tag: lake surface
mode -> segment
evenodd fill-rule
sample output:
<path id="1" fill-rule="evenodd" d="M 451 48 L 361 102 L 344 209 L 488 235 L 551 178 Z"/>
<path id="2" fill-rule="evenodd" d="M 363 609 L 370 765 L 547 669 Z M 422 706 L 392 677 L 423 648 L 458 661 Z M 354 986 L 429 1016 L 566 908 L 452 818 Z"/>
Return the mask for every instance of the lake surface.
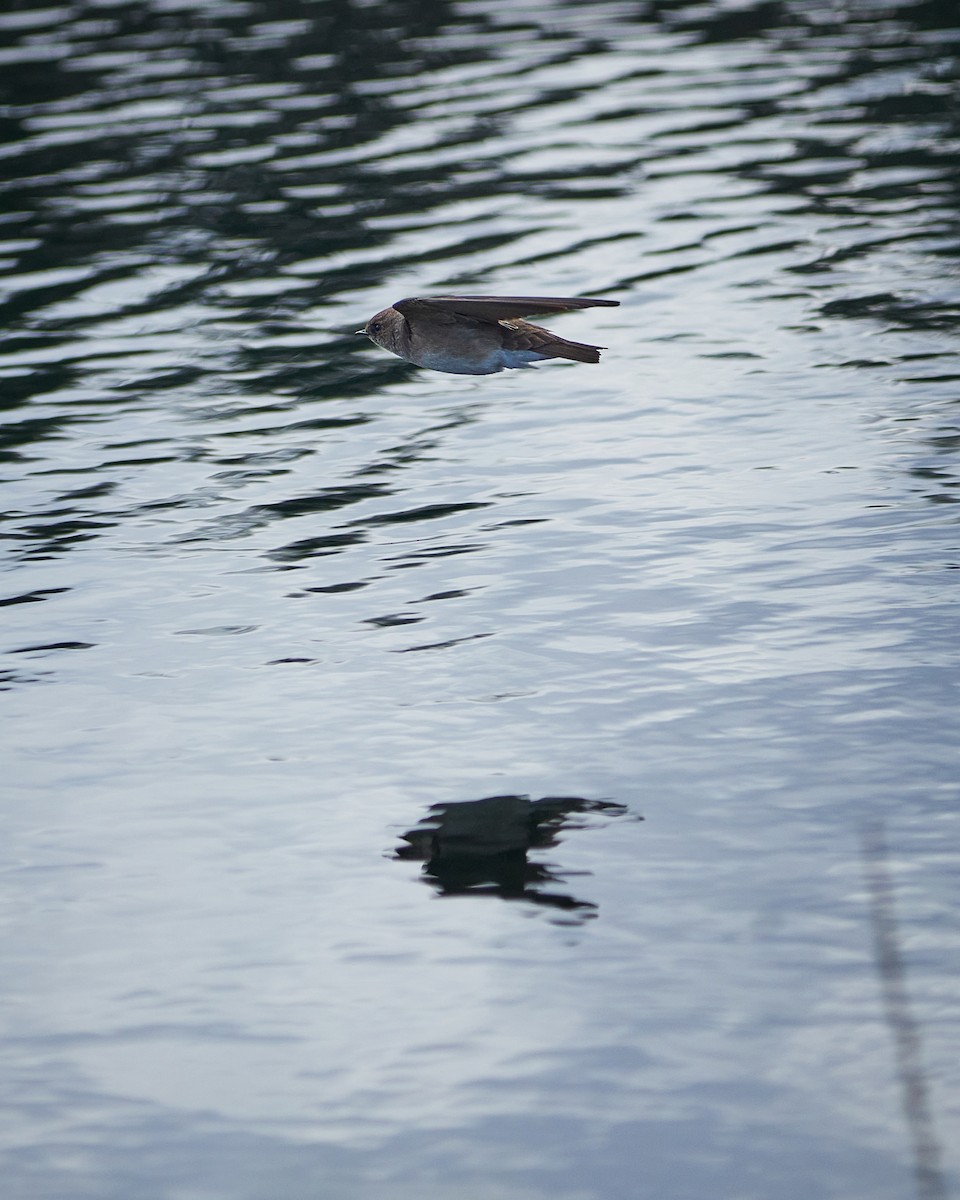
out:
<path id="1" fill-rule="evenodd" d="M 697 3 L 293 0 L 93 0 L 53 6 L 19 3 L 0 13 L 3 576 L 2 1173 L 5 1200 L 928 1200 L 960 1195 L 959 834 L 960 814 L 960 277 L 960 20 L 954 3 Z M 599 366 L 554 363 L 477 379 L 417 370 L 353 333 L 393 299 L 432 291 L 604 296 L 622 304 L 550 319 L 557 333 L 609 346 Z"/>

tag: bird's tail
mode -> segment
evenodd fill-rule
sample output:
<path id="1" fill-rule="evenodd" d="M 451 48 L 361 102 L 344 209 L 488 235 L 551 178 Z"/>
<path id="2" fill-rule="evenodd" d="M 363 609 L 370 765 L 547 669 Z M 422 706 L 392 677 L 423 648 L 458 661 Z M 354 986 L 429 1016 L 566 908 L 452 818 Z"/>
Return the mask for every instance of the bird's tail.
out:
<path id="1" fill-rule="evenodd" d="M 600 359 L 600 350 L 607 348 L 588 344 L 572 342 L 568 340 L 554 337 L 550 347 L 541 347 L 540 352 L 556 358 L 560 358 L 587 363 L 598 363 Z"/>
<path id="2" fill-rule="evenodd" d="M 521 320 L 501 320 L 500 324 L 509 334 L 506 344 L 506 348 L 517 351 L 531 351 L 548 358 L 560 358 L 587 363 L 598 363 L 600 359 L 600 351 L 603 347 L 569 341 L 543 328 Z"/>

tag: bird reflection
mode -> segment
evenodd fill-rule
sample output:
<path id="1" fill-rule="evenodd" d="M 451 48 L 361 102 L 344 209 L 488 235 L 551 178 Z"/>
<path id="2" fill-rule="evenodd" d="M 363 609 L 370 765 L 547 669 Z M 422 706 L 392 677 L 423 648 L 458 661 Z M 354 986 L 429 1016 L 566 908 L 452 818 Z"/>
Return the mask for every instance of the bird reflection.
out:
<path id="1" fill-rule="evenodd" d="M 628 810 L 622 804 L 571 797 L 546 797 L 535 801 L 523 795 L 501 795 L 465 802 L 432 805 L 427 816 L 402 837 L 404 844 L 394 852 L 397 859 L 424 861 L 423 877 L 442 895 L 492 895 L 565 911 L 575 924 L 595 916 L 597 905 L 561 890 L 569 872 L 560 872 L 553 864 L 528 861 L 528 851 L 555 847 L 563 830 L 589 827 L 575 817 L 586 814 L 624 815 Z"/>

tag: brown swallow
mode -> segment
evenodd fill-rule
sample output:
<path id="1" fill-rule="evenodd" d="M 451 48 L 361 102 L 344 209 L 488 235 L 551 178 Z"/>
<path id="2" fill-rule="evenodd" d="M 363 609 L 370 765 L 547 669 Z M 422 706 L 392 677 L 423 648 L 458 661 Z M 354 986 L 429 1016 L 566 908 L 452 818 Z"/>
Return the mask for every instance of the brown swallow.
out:
<path id="1" fill-rule="evenodd" d="M 619 301 L 603 299 L 512 296 L 446 296 L 405 298 L 378 313 L 360 331 L 383 348 L 418 366 L 458 374 L 491 374 L 507 368 L 527 367 L 534 361 L 558 358 L 590 363 L 599 363 L 601 347 L 569 341 L 520 318 L 530 314 L 557 313 L 596 306 L 618 306 Z"/>

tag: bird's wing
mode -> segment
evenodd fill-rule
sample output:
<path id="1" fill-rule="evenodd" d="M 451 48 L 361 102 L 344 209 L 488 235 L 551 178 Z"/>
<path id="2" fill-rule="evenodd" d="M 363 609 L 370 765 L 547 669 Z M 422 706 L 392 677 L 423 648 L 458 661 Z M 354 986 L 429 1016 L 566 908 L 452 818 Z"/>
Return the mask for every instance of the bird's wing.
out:
<path id="1" fill-rule="evenodd" d="M 442 315 L 461 316 L 492 323 L 519 318 L 533 314 L 561 312 L 597 306 L 618 306 L 619 302 L 614 300 L 585 298 L 510 296 L 469 296 L 448 295 L 442 296 L 405 298 L 392 306 L 407 317 L 425 316 L 434 320 L 443 319 Z"/>

